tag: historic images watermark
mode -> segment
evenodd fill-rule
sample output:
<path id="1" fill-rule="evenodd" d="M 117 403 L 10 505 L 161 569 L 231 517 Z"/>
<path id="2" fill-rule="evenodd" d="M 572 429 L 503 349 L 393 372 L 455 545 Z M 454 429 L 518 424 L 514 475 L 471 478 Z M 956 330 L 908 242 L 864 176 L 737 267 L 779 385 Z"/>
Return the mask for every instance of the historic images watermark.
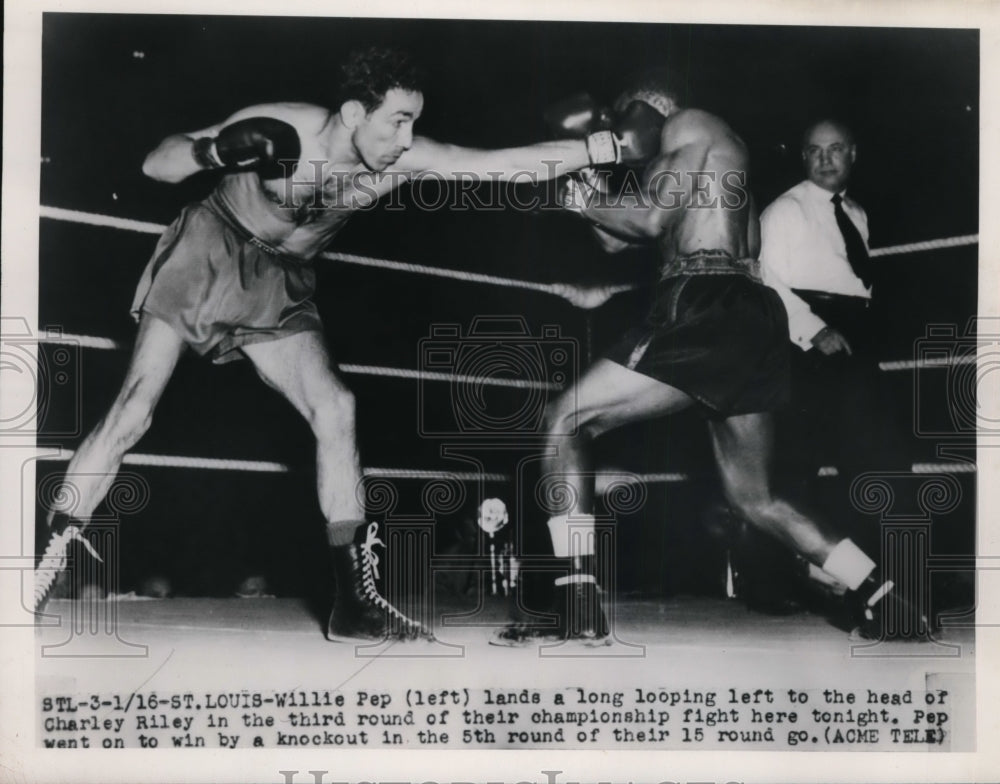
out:
<path id="1" fill-rule="evenodd" d="M 605 209 L 626 209 L 638 206 L 667 210 L 688 209 L 741 210 L 749 203 L 751 196 L 746 170 L 708 171 L 683 171 L 660 168 L 648 174 L 638 169 L 587 169 L 557 178 L 560 161 L 543 161 L 546 170 L 491 171 L 484 174 L 468 171 L 348 171 L 331 169 L 327 162 L 313 161 L 297 166 L 283 161 L 288 177 L 267 181 L 268 196 L 279 206 L 301 212 L 332 209 L 367 210 L 379 204 L 388 211 L 412 208 L 423 211 L 492 211 L 507 210 L 530 212 L 570 209 L 577 205 L 569 201 L 567 182 L 583 189 L 584 206 Z"/>

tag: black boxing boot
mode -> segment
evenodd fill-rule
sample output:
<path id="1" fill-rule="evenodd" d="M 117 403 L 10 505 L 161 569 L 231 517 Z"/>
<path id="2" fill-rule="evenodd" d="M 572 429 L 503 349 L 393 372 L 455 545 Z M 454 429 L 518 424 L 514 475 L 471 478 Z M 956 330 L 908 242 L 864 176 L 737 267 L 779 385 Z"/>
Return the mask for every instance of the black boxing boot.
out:
<path id="1" fill-rule="evenodd" d="M 609 626 L 600 601 L 600 591 L 594 572 L 594 556 L 588 555 L 569 559 L 557 559 L 568 568 L 569 573 L 555 578 L 553 595 L 549 610 L 557 619 L 555 624 L 535 623 L 513 623 L 494 632 L 489 644 L 507 647 L 517 647 L 544 642 L 573 642 L 592 647 L 610 645 Z"/>
<path id="2" fill-rule="evenodd" d="M 777 540 L 744 521 L 740 521 L 739 528 L 731 552 L 734 589 L 737 597 L 743 600 L 748 610 L 772 616 L 785 616 L 803 612 L 805 607 L 801 598 L 807 585 L 808 563 L 795 555 Z"/>
<path id="3" fill-rule="evenodd" d="M 853 627 L 853 634 L 864 639 L 881 641 L 898 640 L 921 641 L 930 640 L 933 631 L 931 622 L 923 611 L 918 597 L 906 595 L 899 584 L 874 572 L 854 591 L 848 591 L 846 597 Z"/>
<path id="4" fill-rule="evenodd" d="M 35 568 L 34 575 L 33 609 L 36 613 L 41 612 L 55 591 L 57 583 L 65 572 L 69 556 L 69 549 L 73 541 L 79 542 L 87 553 L 102 563 L 102 559 L 82 533 L 86 523 L 61 512 L 55 513 L 49 526 L 49 539 L 45 550 Z"/>
<path id="5" fill-rule="evenodd" d="M 583 563 L 581 569 L 572 571 L 568 576 L 557 578 L 555 582 L 555 605 L 560 611 L 560 624 L 557 631 L 561 639 L 580 642 L 586 645 L 606 645 L 610 643 L 608 622 L 600 602 L 600 590 L 594 573 L 593 564 L 594 556 L 582 556 Z"/>
<path id="6" fill-rule="evenodd" d="M 372 548 L 377 544 L 383 544 L 377 537 L 377 522 L 368 525 L 366 541 L 360 545 L 352 544 L 331 547 L 336 587 L 336 594 L 327 629 L 327 639 L 338 642 L 381 641 L 388 639 L 400 640 L 421 638 L 433 639 L 432 633 L 417 621 L 408 618 L 380 594 L 376 583 L 378 559 Z"/>

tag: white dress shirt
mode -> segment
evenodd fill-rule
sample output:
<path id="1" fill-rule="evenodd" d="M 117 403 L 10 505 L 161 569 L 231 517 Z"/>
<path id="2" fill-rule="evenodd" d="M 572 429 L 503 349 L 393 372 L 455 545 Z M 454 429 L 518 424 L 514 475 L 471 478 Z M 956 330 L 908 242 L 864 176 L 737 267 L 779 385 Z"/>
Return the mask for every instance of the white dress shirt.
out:
<path id="1" fill-rule="evenodd" d="M 870 298 L 870 290 L 853 271 L 848 260 L 844 240 L 836 221 L 832 200 L 833 194 L 806 179 L 781 195 L 764 210 L 761 216 L 761 271 L 764 282 L 778 292 L 787 310 L 791 340 L 805 350 L 812 348 L 811 339 L 826 325 L 792 289 L 803 289 L 866 298 Z M 869 234 L 867 217 L 862 207 L 841 192 L 843 209 L 860 233 L 867 249 Z"/>

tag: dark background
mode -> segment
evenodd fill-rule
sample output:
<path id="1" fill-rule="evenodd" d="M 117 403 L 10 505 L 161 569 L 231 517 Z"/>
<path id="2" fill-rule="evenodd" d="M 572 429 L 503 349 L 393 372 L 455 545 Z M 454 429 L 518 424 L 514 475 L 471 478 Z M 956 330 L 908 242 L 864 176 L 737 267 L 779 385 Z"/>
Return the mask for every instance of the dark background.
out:
<path id="1" fill-rule="evenodd" d="M 541 112 L 551 102 L 582 89 L 610 100 L 624 76 L 638 68 L 671 65 L 687 102 L 721 114 L 750 146 L 754 197 L 762 206 L 801 178 L 799 139 L 808 120 L 833 113 L 854 127 L 860 151 L 852 193 L 868 210 L 873 247 L 978 232 L 979 39 L 977 31 L 738 26 L 47 14 L 43 32 L 41 204 L 165 223 L 214 186 L 208 173 L 173 187 L 143 178 L 140 161 L 164 136 L 211 125 L 247 104 L 283 100 L 330 102 L 345 52 L 360 45 L 388 43 L 409 49 L 427 70 L 426 104 L 416 132 L 445 141 L 481 147 L 513 146 L 545 138 Z M 167 574 L 181 593 L 230 593 L 242 575 L 265 572 L 280 593 L 302 593 L 322 582 L 322 523 L 312 490 L 312 436 L 287 405 L 259 382 L 247 362 L 217 368 L 190 356 L 183 359 L 139 452 L 282 461 L 297 467 L 290 476 L 134 468 L 150 485 L 150 505 L 122 519 L 123 589 L 154 573 Z M 543 325 L 558 325 L 561 340 L 577 345 L 580 369 L 643 313 L 642 293 L 620 295 L 598 311 L 584 312 L 548 295 L 321 262 L 317 300 L 335 356 L 341 362 L 412 368 L 421 365 L 420 342 L 436 323 L 458 323 L 466 333 L 476 315 L 518 316 L 537 337 Z M 643 251 L 605 258 L 572 215 L 516 211 L 418 210 L 405 190 L 402 210 L 375 209 L 355 216 L 331 249 L 545 282 L 642 282 L 656 260 Z M 719 548 L 701 535 L 700 511 L 714 492 L 703 425 L 695 414 L 610 434 L 599 446 L 599 462 L 638 472 L 685 470 L 705 480 L 650 488 L 646 507 L 619 526 L 622 589 L 654 593 L 717 588 Z M 41 222 L 40 325 L 131 342 L 130 298 L 156 237 L 47 220 Z M 929 323 L 956 324 L 960 335 L 976 307 L 976 247 L 894 257 L 880 263 L 879 305 L 888 313 L 885 359 L 909 359 Z M 442 456 L 442 447 L 469 439 L 420 435 L 421 414 L 451 411 L 448 384 L 347 376 L 359 400 L 359 435 L 364 465 L 469 470 L 475 467 Z M 122 379 L 127 353 L 83 350 L 75 362 L 79 393 L 52 389 L 42 435 L 71 449 L 104 412 Z M 963 477 L 963 505 L 933 532 L 937 550 L 973 552 L 974 479 Z M 914 385 L 927 384 L 943 409 L 947 370 L 885 375 L 899 402 L 899 421 L 913 430 Z M 454 545 L 483 493 L 502 495 L 516 509 L 512 487 L 468 485 L 465 503 L 452 515 L 438 515 L 437 547 Z M 400 481 L 396 515 L 422 515 L 420 482 Z M 485 450 L 484 468 L 511 473 L 513 451 Z M 486 390 L 493 410 L 520 410 L 524 397 Z M 933 460 L 939 440 L 913 435 L 914 461 Z M 841 480 L 824 480 L 834 518 L 846 500 Z M 60 466 L 43 463 L 40 480 Z"/>

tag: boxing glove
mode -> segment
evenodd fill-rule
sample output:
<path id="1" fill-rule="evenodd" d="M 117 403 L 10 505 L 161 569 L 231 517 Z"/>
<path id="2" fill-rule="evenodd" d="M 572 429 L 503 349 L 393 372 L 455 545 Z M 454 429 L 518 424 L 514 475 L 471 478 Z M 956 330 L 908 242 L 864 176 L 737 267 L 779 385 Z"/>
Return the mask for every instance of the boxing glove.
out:
<path id="1" fill-rule="evenodd" d="M 261 176 L 268 179 L 291 176 L 301 153 L 301 146 L 298 134 L 293 126 L 283 121 L 268 117 L 253 117 L 224 126 L 215 138 L 205 137 L 194 140 L 192 152 L 197 162 L 204 168 L 224 168 L 236 170 L 257 170 Z"/>
<path id="2" fill-rule="evenodd" d="M 582 139 L 594 132 L 610 128 L 611 118 L 609 112 L 587 93 L 579 93 L 552 104 L 543 114 L 543 119 L 552 138 L 567 138 Z"/>
<path id="3" fill-rule="evenodd" d="M 662 128 L 666 118 L 650 105 L 642 101 L 633 101 L 614 117 L 609 130 L 590 134 L 587 138 L 588 153 L 592 164 L 598 165 L 612 163 L 634 165 L 646 163 L 659 153 Z"/>

